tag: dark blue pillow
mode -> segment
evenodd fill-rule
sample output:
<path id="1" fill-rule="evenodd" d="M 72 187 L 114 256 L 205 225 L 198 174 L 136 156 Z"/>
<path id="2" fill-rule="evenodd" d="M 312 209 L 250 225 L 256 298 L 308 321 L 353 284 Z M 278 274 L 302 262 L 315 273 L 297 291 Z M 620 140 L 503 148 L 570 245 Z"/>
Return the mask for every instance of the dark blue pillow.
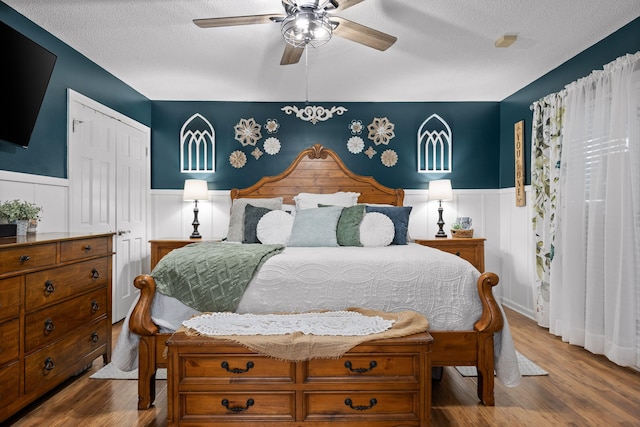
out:
<path id="1" fill-rule="evenodd" d="M 406 245 L 407 243 L 408 226 L 409 218 L 412 207 L 410 206 L 395 207 L 379 206 L 370 206 L 366 205 L 366 212 L 376 212 L 381 213 L 389 217 L 392 221 L 394 225 L 395 235 L 392 244 L 399 245 Z"/>
<path id="2" fill-rule="evenodd" d="M 272 210 L 267 208 L 261 207 L 256 207 L 250 204 L 245 205 L 243 240 L 242 243 L 261 243 L 257 237 L 257 225 L 260 219 L 267 213 Z"/>

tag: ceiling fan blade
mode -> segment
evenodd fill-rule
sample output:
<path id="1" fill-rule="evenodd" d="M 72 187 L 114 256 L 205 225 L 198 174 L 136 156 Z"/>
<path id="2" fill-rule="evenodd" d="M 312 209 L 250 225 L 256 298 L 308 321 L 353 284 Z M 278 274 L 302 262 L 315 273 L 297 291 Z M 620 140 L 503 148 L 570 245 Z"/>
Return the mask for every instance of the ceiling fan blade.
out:
<path id="1" fill-rule="evenodd" d="M 336 9 L 337 12 L 339 12 L 356 5 L 364 1 L 365 0 L 335 0 L 335 1 L 338 5 Z"/>
<path id="2" fill-rule="evenodd" d="M 281 59 L 280 65 L 289 65 L 298 63 L 304 51 L 304 48 L 299 48 L 295 47 L 288 43 L 285 43 L 285 49 L 283 55 Z"/>
<path id="3" fill-rule="evenodd" d="M 275 22 L 285 17 L 281 14 L 266 14 L 264 15 L 238 16 L 234 17 L 213 18 L 197 19 L 192 20 L 198 27 L 203 28 L 232 26 L 258 24 L 263 24 Z"/>
<path id="4" fill-rule="evenodd" d="M 337 27 L 333 30 L 333 34 L 381 51 L 383 51 L 387 49 L 396 42 L 397 38 L 387 34 L 337 16 L 331 16 L 331 21 L 338 23 Z"/>

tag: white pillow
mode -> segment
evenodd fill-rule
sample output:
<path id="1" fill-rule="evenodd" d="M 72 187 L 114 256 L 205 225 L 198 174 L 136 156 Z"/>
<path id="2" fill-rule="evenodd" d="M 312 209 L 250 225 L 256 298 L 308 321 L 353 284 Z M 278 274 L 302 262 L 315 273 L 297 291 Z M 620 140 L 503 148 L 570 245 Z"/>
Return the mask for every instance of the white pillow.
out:
<path id="1" fill-rule="evenodd" d="M 365 247 L 381 247 L 390 245 L 394 238 L 395 232 L 393 221 L 387 216 L 381 213 L 375 212 L 366 213 L 359 227 L 360 233 L 360 242 Z"/>
<path id="2" fill-rule="evenodd" d="M 300 193 L 293 198 L 296 204 L 296 208 L 300 210 L 312 208 L 317 208 L 319 204 L 347 207 L 354 206 L 357 202 L 360 193 L 352 192 L 338 192 L 330 194 Z"/>
<path id="3" fill-rule="evenodd" d="M 283 200 L 282 196 L 277 198 L 241 198 L 233 200 L 231 209 L 229 227 L 227 235 L 227 241 L 232 242 L 242 242 L 244 238 L 244 216 L 245 208 L 248 203 L 256 207 L 264 207 L 272 210 L 281 209 Z"/>
<path id="4" fill-rule="evenodd" d="M 293 216 L 283 210 L 274 210 L 262 216 L 257 225 L 257 229 L 256 229 L 258 240 L 263 244 L 281 244 L 286 245 L 289 240 L 294 220 Z"/>

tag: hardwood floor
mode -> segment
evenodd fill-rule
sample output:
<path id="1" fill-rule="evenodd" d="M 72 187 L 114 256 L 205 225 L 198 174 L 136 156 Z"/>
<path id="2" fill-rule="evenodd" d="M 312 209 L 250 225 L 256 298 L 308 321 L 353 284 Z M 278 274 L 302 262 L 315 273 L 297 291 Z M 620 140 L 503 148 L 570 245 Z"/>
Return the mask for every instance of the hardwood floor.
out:
<path id="1" fill-rule="evenodd" d="M 619 367 L 601 356 L 596 356 L 581 348 L 568 345 L 538 326 L 531 320 L 510 310 L 506 310 L 516 348 L 534 362 L 549 372 L 549 376 L 523 377 L 520 386 L 509 389 L 496 380 L 496 407 L 485 407 L 477 403 L 475 378 L 463 377 L 452 368 L 446 368 L 442 380 L 433 384 L 432 426 L 640 426 L 640 373 L 630 369 Z M 113 381 L 89 379 L 90 375 L 102 366 L 101 359 L 96 359 L 91 369 L 66 383 L 1 425 L 10 426 L 45 426 L 50 427 L 87 426 L 166 426 L 166 381 L 158 380 L 155 405 L 147 411 L 137 411 L 137 381 L 123 380 Z M 121 328 L 121 323 L 114 326 L 114 341 Z"/>

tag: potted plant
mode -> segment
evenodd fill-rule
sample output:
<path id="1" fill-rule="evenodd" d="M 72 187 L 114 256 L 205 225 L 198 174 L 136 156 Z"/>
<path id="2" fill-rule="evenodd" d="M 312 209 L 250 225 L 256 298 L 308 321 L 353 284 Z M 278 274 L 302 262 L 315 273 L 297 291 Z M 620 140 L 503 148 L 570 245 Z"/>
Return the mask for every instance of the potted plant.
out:
<path id="1" fill-rule="evenodd" d="M 33 203 L 16 199 L 15 200 L 7 201 L 0 203 L 0 217 L 10 223 L 15 223 L 17 226 L 16 235 L 25 235 L 30 222 L 36 222 L 40 220 L 40 214 L 42 208 Z"/>
<path id="2" fill-rule="evenodd" d="M 458 222 L 451 224 L 451 230 L 452 238 L 469 238 L 473 237 L 473 229 L 471 228 L 465 228 L 465 225 L 459 222 Z"/>

